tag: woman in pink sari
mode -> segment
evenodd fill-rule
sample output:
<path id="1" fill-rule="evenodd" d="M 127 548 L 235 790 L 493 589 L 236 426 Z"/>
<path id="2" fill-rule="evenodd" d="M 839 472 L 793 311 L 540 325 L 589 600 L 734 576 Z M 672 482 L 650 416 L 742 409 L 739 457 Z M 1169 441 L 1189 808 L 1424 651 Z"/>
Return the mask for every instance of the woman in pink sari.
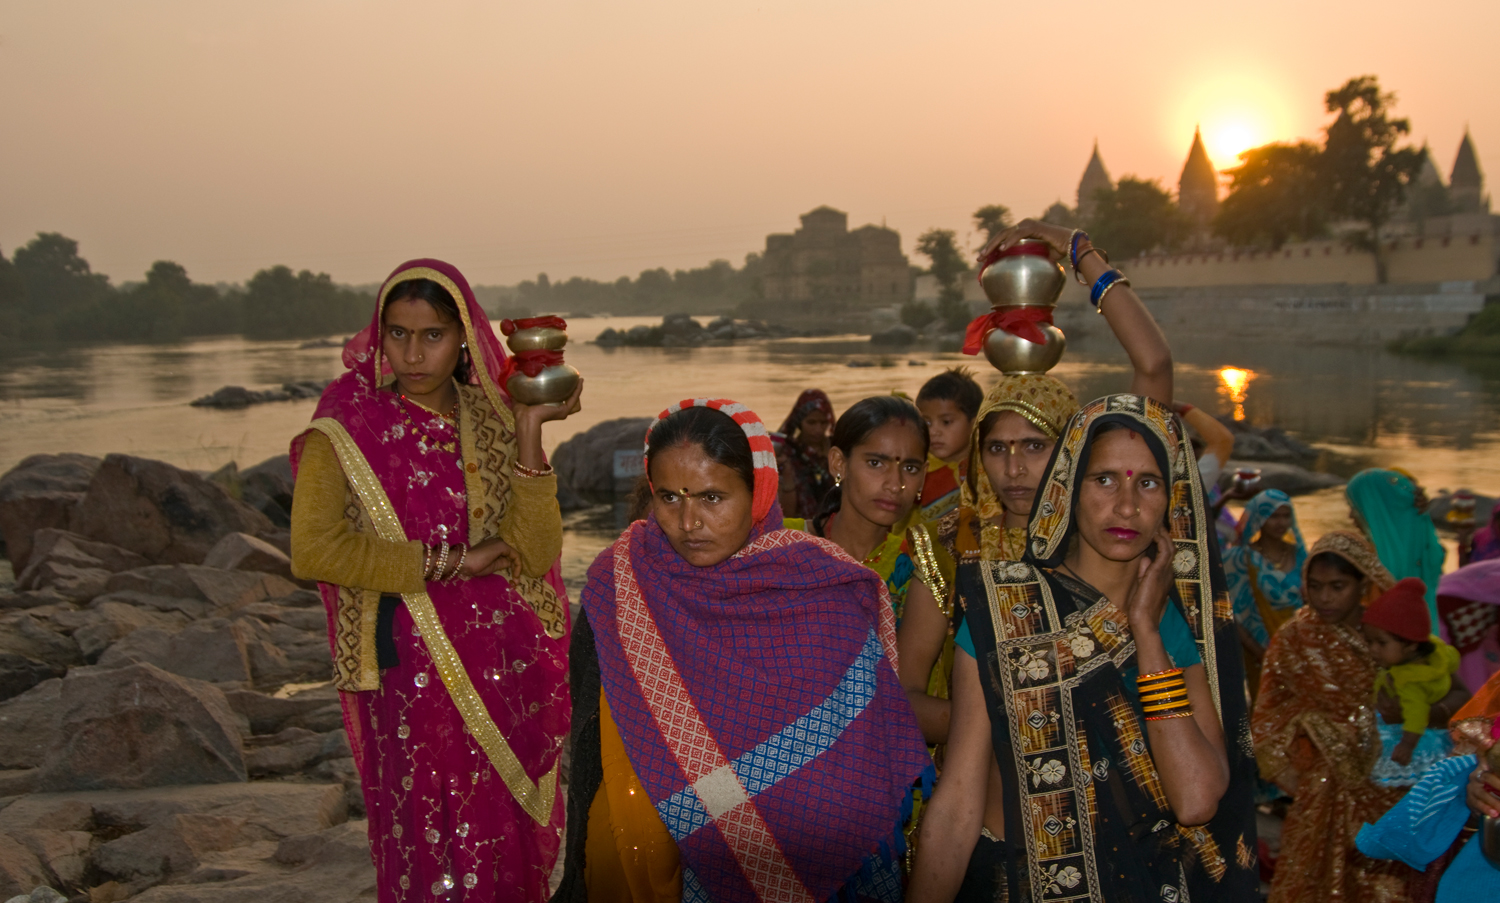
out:
<path id="1" fill-rule="evenodd" d="M 328 613 L 335 679 L 364 792 L 380 903 L 411 900 L 542 901 L 557 857 L 564 810 L 558 787 L 559 755 L 571 721 L 567 686 L 568 608 L 556 567 L 562 541 L 554 478 L 540 448 L 541 425 L 578 410 L 578 392 L 564 405 L 529 407 L 511 402 L 502 390 L 508 361 L 463 275 L 440 260 L 417 260 L 401 265 L 381 287 L 373 322 L 344 349 L 345 373 L 324 392 L 311 425 L 291 446 L 297 476 L 292 519 L 293 572 L 318 581 Z"/>

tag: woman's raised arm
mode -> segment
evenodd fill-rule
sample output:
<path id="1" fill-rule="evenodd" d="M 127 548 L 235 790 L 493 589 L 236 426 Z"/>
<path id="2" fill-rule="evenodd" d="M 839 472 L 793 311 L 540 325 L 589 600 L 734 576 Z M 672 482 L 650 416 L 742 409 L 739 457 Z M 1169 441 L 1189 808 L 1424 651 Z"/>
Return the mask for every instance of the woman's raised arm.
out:
<path id="1" fill-rule="evenodd" d="M 927 585 L 919 579 L 914 579 L 909 588 L 903 616 L 897 635 L 900 665 L 899 676 L 926 740 L 930 744 L 946 743 L 949 737 L 951 705 L 950 700 L 931 697 L 928 692 L 932 669 L 942 652 L 948 629 L 948 617 L 944 614 Z"/>
<path id="2" fill-rule="evenodd" d="M 1127 281 L 1112 286 L 1098 307 L 1132 363 L 1133 376 L 1129 392 L 1151 397 L 1167 405 L 1172 404 L 1173 386 L 1173 364 L 1169 346 L 1159 326 Z M 981 260 L 994 249 L 1005 249 L 1026 237 L 1045 240 L 1066 267 L 1074 265 L 1074 230 L 1032 219 L 1027 219 L 995 236 L 980 252 Z M 1101 252 L 1108 249 L 1094 249 L 1085 233 L 1079 232 L 1076 251 L 1077 275 L 1091 288 L 1111 267 Z"/>

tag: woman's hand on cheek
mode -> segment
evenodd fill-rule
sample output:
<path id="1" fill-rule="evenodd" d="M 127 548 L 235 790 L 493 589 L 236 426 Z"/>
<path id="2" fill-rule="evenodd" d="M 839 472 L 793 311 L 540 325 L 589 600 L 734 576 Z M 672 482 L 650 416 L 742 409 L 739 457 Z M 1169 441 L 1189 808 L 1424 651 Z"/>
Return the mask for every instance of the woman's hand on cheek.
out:
<path id="1" fill-rule="evenodd" d="M 1162 526 L 1155 535 L 1156 555 L 1154 559 L 1142 555 L 1137 564 L 1139 576 L 1126 604 L 1126 614 L 1133 632 L 1143 630 L 1158 631 L 1172 583 L 1172 569 L 1173 545 L 1169 532 Z"/>
<path id="2" fill-rule="evenodd" d="M 1479 758 L 1479 765 L 1471 775 L 1467 788 L 1467 803 L 1472 812 L 1491 818 L 1500 818 L 1500 776 L 1487 769 L 1482 749 Z M 1490 740 L 1488 745 L 1492 745 L 1496 741 Z"/>

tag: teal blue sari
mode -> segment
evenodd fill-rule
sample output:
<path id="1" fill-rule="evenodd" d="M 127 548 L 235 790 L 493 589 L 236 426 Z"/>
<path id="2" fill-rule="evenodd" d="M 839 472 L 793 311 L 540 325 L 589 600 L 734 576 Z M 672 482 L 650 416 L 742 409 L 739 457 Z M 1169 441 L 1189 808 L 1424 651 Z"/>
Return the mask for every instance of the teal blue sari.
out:
<path id="1" fill-rule="evenodd" d="M 1409 478 L 1393 470 L 1368 469 L 1353 476 L 1346 488 L 1346 496 L 1362 530 L 1371 540 L 1381 561 L 1396 579 L 1415 577 L 1426 583 L 1426 599 L 1433 626 L 1440 623 L 1436 603 L 1437 588 L 1446 553 L 1438 539 L 1434 525 L 1426 512 L 1416 507 L 1417 488 Z"/>

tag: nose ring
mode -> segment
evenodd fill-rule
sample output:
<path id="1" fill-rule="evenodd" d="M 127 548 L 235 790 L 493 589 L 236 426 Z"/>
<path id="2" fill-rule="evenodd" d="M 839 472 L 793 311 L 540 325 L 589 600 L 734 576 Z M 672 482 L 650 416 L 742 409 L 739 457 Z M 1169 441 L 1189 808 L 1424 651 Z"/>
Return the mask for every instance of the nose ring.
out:
<path id="1" fill-rule="evenodd" d="M 701 520 L 700 521 L 696 521 L 693 525 L 695 529 L 700 528 L 704 525 L 703 524 Z"/>

